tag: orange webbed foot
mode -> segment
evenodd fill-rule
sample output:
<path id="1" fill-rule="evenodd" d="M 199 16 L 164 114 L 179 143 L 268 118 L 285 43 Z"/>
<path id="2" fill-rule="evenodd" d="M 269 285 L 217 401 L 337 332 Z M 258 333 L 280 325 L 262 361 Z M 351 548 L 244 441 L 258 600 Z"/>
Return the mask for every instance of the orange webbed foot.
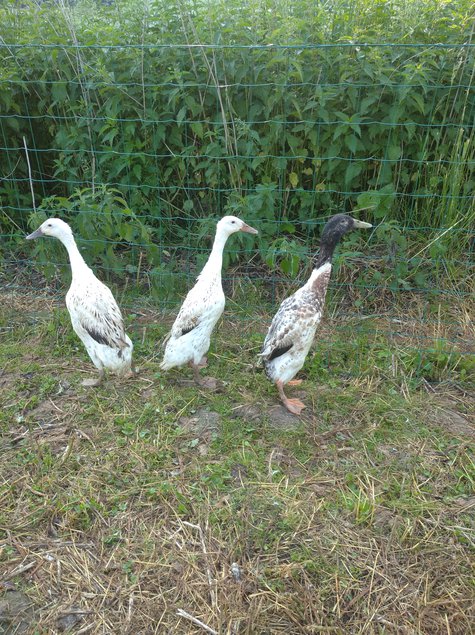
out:
<path id="1" fill-rule="evenodd" d="M 304 403 L 300 400 L 296 398 L 287 398 L 284 402 L 283 400 L 284 405 L 291 414 L 300 415 L 301 411 L 306 407 Z"/>
<path id="2" fill-rule="evenodd" d="M 295 379 L 290 381 L 286 384 L 289 386 L 298 386 L 302 384 L 303 380 L 301 379 Z"/>
<path id="3" fill-rule="evenodd" d="M 216 390 L 219 384 L 218 380 L 216 378 L 212 377 L 207 377 L 201 378 L 197 382 L 200 387 Z"/>

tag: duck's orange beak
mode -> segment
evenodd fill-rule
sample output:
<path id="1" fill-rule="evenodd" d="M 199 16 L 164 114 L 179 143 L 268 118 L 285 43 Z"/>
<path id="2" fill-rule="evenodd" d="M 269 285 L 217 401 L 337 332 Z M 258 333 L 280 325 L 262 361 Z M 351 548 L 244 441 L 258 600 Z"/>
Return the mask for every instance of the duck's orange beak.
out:
<path id="1" fill-rule="evenodd" d="M 241 231 L 252 234 L 258 234 L 258 230 L 257 230 L 254 228 L 245 223 L 244 222 L 240 230 Z"/>

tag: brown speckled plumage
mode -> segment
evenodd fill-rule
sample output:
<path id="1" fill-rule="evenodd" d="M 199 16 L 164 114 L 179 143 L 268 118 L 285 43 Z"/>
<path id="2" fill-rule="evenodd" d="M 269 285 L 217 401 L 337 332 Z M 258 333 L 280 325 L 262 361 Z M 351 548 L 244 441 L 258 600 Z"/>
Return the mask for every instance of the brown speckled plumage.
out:
<path id="1" fill-rule="evenodd" d="M 302 366 L 314 337 L 316 329 L 321 319 L 328 283 L 330 278 L 331 266 L 328 264 L 323 266 L 321 271 L 314 272 L 307 284 L 284 301 L 273 319 L 264 343 L 263 350 L 261 354 L 267 376 L 272 380 L 276 381 L 276 374 L 290 375 L 287 381 L 293 377 Z"/>
<path id="2" fill-rule="evenodd" d="M 335 247 L 342 236 L 356 227 L 372 227 L 368 224 L 343 214 L 337 214 L 328 221 L 324 228 L 319 252 L 310 278 L 306 284 L 283 302 L 273 319 L 265 340 L 261 354 L 266 374 L 275 383 L 282 401 L 290 412 L 297 414 L 306 406 L 298 399 L 289 399 L 284 392 L 284 385 L 290 382 L 302 367 L 310 348 L 323 313 L 326 293 L 331 273 L 331 260 Z"/>

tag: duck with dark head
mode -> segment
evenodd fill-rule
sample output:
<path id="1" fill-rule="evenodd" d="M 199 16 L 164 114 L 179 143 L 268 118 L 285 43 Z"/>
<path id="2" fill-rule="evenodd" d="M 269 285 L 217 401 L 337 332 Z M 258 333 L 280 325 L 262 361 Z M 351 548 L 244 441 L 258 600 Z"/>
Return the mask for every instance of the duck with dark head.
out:
<path id="1" fill-rule="evenodd" d="M 305 406 L 299 399 L 287 397 L 284 392 L 284 385 L 298 385 L 303 380 L 292 380 L 302 367 L 314 338 L 317 327 L 321 320 L 324 308 L 326 292 L 330 278 L 332 257 L 336 246 L 343 236 L 354 229 L 373 227 L 370 223 L 363 222 L 344 214 L 337 214 L 329 219 L 323 230 L 319 251 L 315 257 L 313 270 L 307 283 L 284 301 L 273 319 L 265 340 L 261 354 L 266 374 L 270 380 L 276 384 L 282 402 L 290 412 L 298 415 Z"/>

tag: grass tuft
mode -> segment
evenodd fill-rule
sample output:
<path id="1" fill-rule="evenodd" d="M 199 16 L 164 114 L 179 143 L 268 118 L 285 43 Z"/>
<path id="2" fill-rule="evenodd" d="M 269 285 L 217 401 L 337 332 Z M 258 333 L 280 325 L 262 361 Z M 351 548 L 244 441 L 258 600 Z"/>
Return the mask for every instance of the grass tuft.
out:
<path id="1" fill-rule="evenodd" d="M 135 380 L 118 381 L 111 378 L 98 389 L 84 390 L 79 381 L 94 370 L 71 330 L 65 310 L 39 304 L 27 315 L 24 300 L 11 295 L 2 307 L 1 386 L 0 433 L 0 601 L 17 593 L 31 604 L 30 632 L 41 635 L 63 632 L 69 623 L 72 633 L 321 633 L 469 633 L 474 622 L 472 557 L 475 468 L 473 453 L 475 404 L 469 356 L 464 353 L 470 324 L 461 325 L 451 352 L 442 358 L 436 342 L 429 352 L 418 352 L 422 336 L 447 337 L 446 326 L 436 323 L 422 334 L 413 313 L 404 314 L 405 339 L 382 316 L 362 322 L 327 319 L 302 373 L 304 398 L 309 406 L 301 418 L 282 418 L 275 391 L 255 364 L 261 338 L 254 325 L 229 315 L 214 338 L 208 371 L 225 381 L 222 392 L 207 392 L 183 382 L 189 371 L 159 372 L 159 340 L 166 332 L 169 319 L 154 312 L 130 319 L 140 373 Z M 262 315 L 263 330 L 270 316 Z"/>

